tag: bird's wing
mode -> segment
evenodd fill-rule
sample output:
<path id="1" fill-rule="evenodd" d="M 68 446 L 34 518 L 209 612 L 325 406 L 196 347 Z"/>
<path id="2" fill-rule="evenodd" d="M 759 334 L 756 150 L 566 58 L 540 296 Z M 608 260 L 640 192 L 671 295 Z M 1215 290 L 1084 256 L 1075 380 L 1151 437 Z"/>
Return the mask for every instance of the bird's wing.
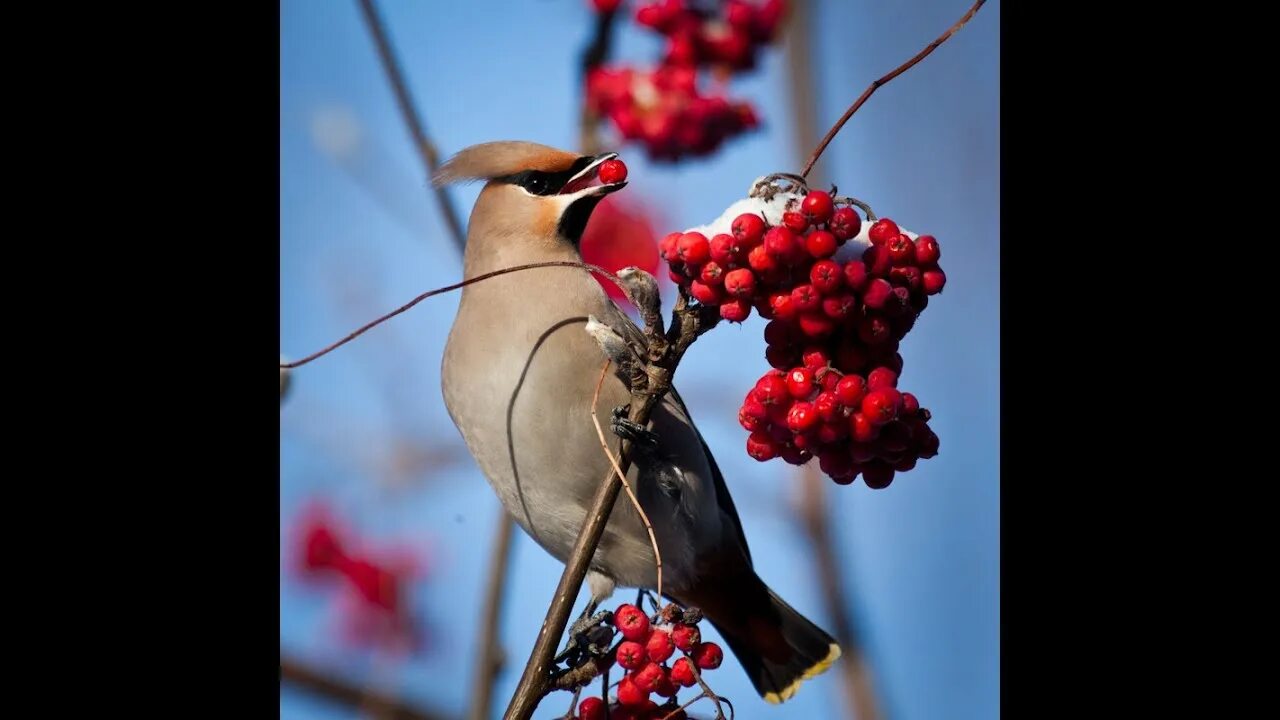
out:
<path id="1" fill-rule="evenodd" d="M 722 474 L 710 449 L 701 435 L 686 405 L 673 386 L 669 392 L 670 397 L 675 401 L 693 429 L 697 437 L 712 474 L 717 502 L 720 508 L 732 523 L 739 543 L 747 560 L 748 566 L 753 566 L 750 552 L 740 519 Z M 608 324 L 616 331 L 640 347 L 647 347 L 647 342 L 642 329 L 634 323 L 626 313 L 615 305 L 616 316 L 609 319 Z"/>
<path id="2" fill-rule="evenodd" d="M 718 504 L 720 508 L 731 521 L 739 542 L 747 561 L 748 565 L 753 567 L 750 551 L 739 516 L 722 474 L 718 467 L 713 454 L 698 430 L 685 404 L 674 387 L 668 392 L 681 408 L 698 438 L 712 474 Z"/>

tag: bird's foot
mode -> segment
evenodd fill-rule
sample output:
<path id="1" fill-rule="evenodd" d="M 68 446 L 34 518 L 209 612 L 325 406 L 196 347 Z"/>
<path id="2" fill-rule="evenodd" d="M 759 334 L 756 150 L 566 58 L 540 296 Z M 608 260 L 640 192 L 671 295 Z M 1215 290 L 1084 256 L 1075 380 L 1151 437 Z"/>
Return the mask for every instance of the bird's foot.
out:
<path id="1" fill-rule="evenodd" d="M 657 434 L 642 425 L 631 420 L 626 417 L 629 412 L 629 405 L 624 405 L 612 409 L 611 429 L 614 434 L 626 440 L 630 440 L 638 445 L 649 447 L 655 447 L 658 442 Z"/>
<path id="2" fill-rule="evenodd" d="M 555 664 L 564 663 L 570 667 L 577 667 L 590 658 L 603 656 L 608 652 L 613 634 L 612 624 L 613 612 L 606 610 L 593 615 L 596 604 L 590 602 L 580 617 L 571 626 L 566 647 L 554 660 Z"/>

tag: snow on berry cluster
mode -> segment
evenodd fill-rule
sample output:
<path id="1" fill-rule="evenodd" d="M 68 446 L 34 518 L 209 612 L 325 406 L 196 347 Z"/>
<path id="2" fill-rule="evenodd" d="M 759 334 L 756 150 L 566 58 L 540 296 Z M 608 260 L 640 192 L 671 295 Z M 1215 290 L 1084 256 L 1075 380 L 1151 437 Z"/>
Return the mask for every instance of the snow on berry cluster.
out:
<path id="1" fill-rule="evenodd" d="M 724 657 L 722 649 L 715 642 L 703 642 L 698 625 L 702 618 L 700 611 L 669 604 L 652 619 L 635 605 L 624 604 L 614 612 L 613 623 L 622 638 L 614 650 L 617 665 L 623 670 L 624 676 L 616 687 L 616 701 L 608 709 L 610 720 L 655 720 L 663 718 L 686 720 L 687 716 L 680 708 L 676 696 L 680 689 L 697 686 L 701 672 L 718 668 Z M 605 704 L 600 697 L 588 697 L 580 703 L 577 716 L 583 720 L 604 720 Z M 678 650 L 682 656 L 672 660 Z M 661 703 L 654 699 L 655 695 L 662 699 Z"/>
<path id="2" fill-rule="evenodd" d="M 699 69 L 710 69 L 720 86 L 730 75 L 754 69 L 759 48 L 774 40 L 786 8 L 784 0 L 767 0 L 757 3 L 735 0 L 719 3 L 694 3 L 683 0 L 658 0 L 640 5 L 635 16 L 637 23 L 667 38 L 661 61 L 655 68 L 643 69 L 623 64 L 592 68 L 587 74 L 586 95 L 589 108 L 611 122 L 624 140 L 643 144 L 652 160 L 675 161 L 687 156 L 699 157 L 711 154 L 727 140 L 760 125 L 751 103 L 731 100 L 717 92 L 705 93 L 699 87 Z M 600 12 L 615 12 L 620 3 L 592 0 Z"/>
<path id="3" fill-rule="evenodd" d="M 701 304 L 718 307 L 722 319 L 742 323 L 754 308 L 765 320 L 766 361 L 772 366 L 747 394 L 739 411 L 739 422 L 750 433 L 745 444 L 750 457 L 762 462 L 777 458 L 799 466 L 817 456 L 822 471 L 842 485 L 862 476 L 869 488 L 886 488 L 896 475 L 937 454 L 940 440 L 928 425 L 931 416 L 914 395 L 897 388 L 904 363 L 898 347 L 934 294 L 941 292 L 947 278 L 938 264 L 941 249 L 935 237 L 905 232 L 891 219 L 879 219 L 866 228 L 855 210 L 822 190 L 779 194 L 767 201 L 752 198 L 729 211 L 752 208 L 706 227 L 666 236 L 659 246 L 673 279 Z"/>

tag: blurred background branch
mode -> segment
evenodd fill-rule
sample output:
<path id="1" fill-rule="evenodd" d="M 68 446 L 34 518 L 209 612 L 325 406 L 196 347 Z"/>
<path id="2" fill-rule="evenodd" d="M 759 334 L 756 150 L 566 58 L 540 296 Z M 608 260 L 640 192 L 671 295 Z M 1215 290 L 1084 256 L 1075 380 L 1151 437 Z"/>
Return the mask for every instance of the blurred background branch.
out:
<path id="1" fill-rule="evenodd" d="M 361 11 L 375 43 L 383 69 L 393 90 L 400 113 L 413 138 L 414 144 L 422 158 L 427 171 L 427 180 L 429 184 L 440 163 L 437 149 L 427 136 L 393 51 L 383 23 L 372 0 L 359 0 Z M 452 203 L 445 188 L 432 185 L 441 214 L 444 218 L 457 248 L 461 252 L 465 245 L 465 234 L 461 220 Z"/>
<path id="2" fill-rule="evenodd" d="M 281 657 L 281 683 L 288 683 L 325 698 L 356 708 L 362 708 L 381 720 L 455 720 L 451 717 L 436 712 L 414 707 L 389 696 L 356 685 L 295 660 Z"/>
<path id="3" fill-rule="evenodd" d="M 502 601 L 505 596 L 510 560 L 514 524 L 503 507 L 499 506 L 494 540 L 488 564 L 489 568 L 484 595 L 484 603 L 477 630 L 476 661 L 473 670 L 471 701 L 468 718 L 472 720 L 487 720 L 490 716 L 494 684 L 505 662 L 504 652 L 498 640 L 499 629 L 501 622 Z"/>

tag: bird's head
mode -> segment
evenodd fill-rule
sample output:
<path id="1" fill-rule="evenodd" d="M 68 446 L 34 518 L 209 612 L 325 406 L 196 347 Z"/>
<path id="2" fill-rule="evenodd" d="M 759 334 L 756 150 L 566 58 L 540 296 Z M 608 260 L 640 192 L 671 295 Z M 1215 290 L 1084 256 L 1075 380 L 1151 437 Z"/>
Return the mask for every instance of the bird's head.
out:
<path id="1" fill-rule="evenodd" d="M 595 207 L 603 197 L 626 186 L 627 182 L 601 183 L 597 176 L 600 165 L 618 155 L 614 153 L 585 156 L 534 143 L 518 141 L 501 141 L 474 145 L 459 152 L 442 166 L 432 179 L 437 186 L 463 181 L 486 181 L 472 211 L 468 234 L 468 246 L 475 242 L 491 243 L 536 242 L 577 244 Z"/>

